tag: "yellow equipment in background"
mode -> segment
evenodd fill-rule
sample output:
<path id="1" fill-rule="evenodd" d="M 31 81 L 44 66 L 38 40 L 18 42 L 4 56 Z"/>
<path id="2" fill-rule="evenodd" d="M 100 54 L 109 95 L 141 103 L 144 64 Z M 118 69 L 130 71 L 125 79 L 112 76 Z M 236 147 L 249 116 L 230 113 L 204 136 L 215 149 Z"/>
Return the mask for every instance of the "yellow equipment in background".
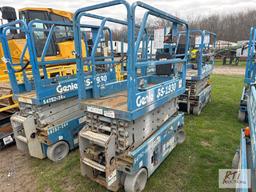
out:
<path id="1" fill-rule="evenodd" d="M 54 21 L 59 21 L 71 23 L 72 21 L 73 14 L 69 12 L 48 8 L 24 8 L 19 10 L 19 18 L 26 21 L 27 23 L 31 21 L 36 19 Z M 9 82 L 9 78 L 7 69 L 3 58 L 4 58 L 3 48 L 0 44 L 0 98 L 0 112 L 6 111 L 10 112 L 18 107 L 18 103 L 12 100 L 12 93 L 11 88 Z M 45 61 L 49 60 L 70 59 L 75 57 L 72 53 L 72 50 L 75 50 L 74 45 L 74 39 L 68 39 L 63 41 L 53 42 L 56 46 L 58 50 L 55 55 L 45 57 Z M 11 37 L 8 41 L 9 46 L 12 59 L 14 62 L 18 63 L 24 47 L 26 42 L 25 36 L 21 37 Z M 59 76 L 72 75 L 76 73 L 76 65 L 71 63 L 72 64 L 68 64 L 57 66 L 46 66 L 48 76 L 57 75 Z M 23 82 L 23 77 L 22 72 L 18 72 L 15 74 L 18 81 Z M 29 62 L 29 54 L 27 50 L 24 56 L 24 63 Z M 26 72 L 28 79 L 32 79 L 32 70 L 26 70 Z M 22 68 L 17 66 L 15 69 L 19 70 Z M 83 49 L 83 55 L 85 55 L 85 49 Z M 42 69 L 40 69 L 40 73 L 43 75 Z M 12 22 L 9 19 L 8 22 Z"/>
<path id="2" fill-rule="evenodd" d="M 71 24 L 73 15 L 72 13 L 65 11 L 58 10 L 49 8 L 23 8 L 23 9 L 18 10 L 20 19 L 25 20 L 27 23 L 33 20 L 40 19 L 40 20 L 59 21 L 69 23 Z M 56 45 L 56 53 L 54 53 L 50 56 L 46 56 L 45 60 L 52 60 L 69 59 L 74 58 L 74 55 L 72 54 L 72 50 L 75 50 L 74 45 L 74 41 L 71 37 L 71 39 L 65 39 L 61 41 L 53 42 L 52 43 Z M 14 62 L 14 63 L 19 61 L 23 49 L 26 42 L 25 37 L 17 38 L 13 38 L 8 40 L 8 42 L 10 49 L 11 55 Z M 0 47 L 0 59 L 1 57 L 0 64 L 0 80 L 5 80 L 2 78 L 4 78 L 8 77 L 7 72 L 6 66 L 3 60 L 2 61 L 3 55 L 3 51 L 1 45 Z M 24 57 L 24 63 L 28 62 L 29 60 L 29 55 L 27 50 Z M 85 55 L 85 48 L 83 51 L 83 55 Z M 63 37 L 59 34 L 57 35 L 61 37 L 59 39 Z M 58 38 L 57 36 L 56 39 Z"/>
<path id="3" fill-rule="evenodd" d="M 122 65 L 120 64 L 116 64 L 115 68 L 116 76 L 117 81 L 121 81 L 124 80 L 124 74 L 122 72 Z"/>
<path id="4" fill-rule="evenodd" d="M 198 51 L 200 50 L 196 49 L 192 49 L 190 52 L 190 58 L 192 61 L 197 59 Z"/>

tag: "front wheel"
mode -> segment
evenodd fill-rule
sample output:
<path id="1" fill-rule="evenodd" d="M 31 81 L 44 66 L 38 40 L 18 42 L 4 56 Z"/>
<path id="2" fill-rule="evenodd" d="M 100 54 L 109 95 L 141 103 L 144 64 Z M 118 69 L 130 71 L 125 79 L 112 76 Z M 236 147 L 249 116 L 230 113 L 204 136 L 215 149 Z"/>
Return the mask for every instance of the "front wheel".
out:
<path id="1" fill-rule="evenodd" d="M 124 183 L 124 188 L 126 192 L 141 192 L 145 188 L 147 181 L 148 173 L 147 175 L 147 170 L 145 168 L 141 168 L 135 175 L 128 175 L 127 173 Z"/>
<path id="2" fill-rule="evenodd" d="M 232 169 L 238 169 L 240 158 L 240 152 L 241 151 L 237 150 L 232 161 Z"/>
<path id="3" fill-rule="evenodd" d="M 55 162 L 59 161 L 63 159 L 68 155 L 69 151 L 69 145 L 64 141 L 60 141 L 54 144 L 55 145 L 48 146 L 47 151 L 47 157 L 51 160 Z"/>
<path id="4" fill-rule="evenodd" d="M 193 115 L 199 116 L 201 114 L 201 110 L 200 106 L 194 106 L 193 109 Z"/>

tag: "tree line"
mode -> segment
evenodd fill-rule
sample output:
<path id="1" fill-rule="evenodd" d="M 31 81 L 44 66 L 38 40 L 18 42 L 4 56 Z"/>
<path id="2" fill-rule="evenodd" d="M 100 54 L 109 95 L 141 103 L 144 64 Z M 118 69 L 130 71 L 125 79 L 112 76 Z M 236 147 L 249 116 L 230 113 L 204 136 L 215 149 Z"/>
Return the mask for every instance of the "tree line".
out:
<path id="1" fill-rule="evenodd" d="M 195 18 L 187 18 L 187 20 L 191 29 L 204 29 L 213 32 L 217 33 L 218 40 L 222 40 L 236 42 L 242 40 L 248 40 L 249 38 L 250 29 L 252 26 L 256 26 L 256 10 L 247 10 L 249 11 L 240 12 L 224 15 L 216 14 L 205 17 L 199 16 Z M 126 37 L 127 33 L 127 29 L 124 27 L 113 31 L 113 39 L 117 41 L 121 41 L 122 40 L 127 41 Z M 148 28 L 152 35 L 153 29 L 163 26 L 168 26 L 168 22 L 162 20 L 156 19 L 158 20 L 151 20 L 148 25 Z"/>
<path id="2" fill-rule="evenodd" d="M 242 40 L 248 40 L 249 38 L 250 29 L 252 26 L 256 26 L 256 10 L 249 10 L 251 11 L 241 12 L 225 15 L 217 15 L 217 14 L 209 16 L 204 18 L 202 17 L 198 17 L 189 21 L 190 27 L 192 28 L 196 28 L 205 29 L 216 33 L 219 40 L 223 40 L 235 42 Z"/>

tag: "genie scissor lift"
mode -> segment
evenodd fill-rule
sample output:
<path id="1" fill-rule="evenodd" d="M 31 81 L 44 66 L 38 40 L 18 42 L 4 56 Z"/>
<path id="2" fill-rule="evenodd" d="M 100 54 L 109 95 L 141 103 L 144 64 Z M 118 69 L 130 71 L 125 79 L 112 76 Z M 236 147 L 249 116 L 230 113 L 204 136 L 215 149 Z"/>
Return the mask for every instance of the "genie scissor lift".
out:
<path id="1" fill-rule="evenodd" d="M 7 145 L 13 141 L 13 132 L 11 127 L 8 123 L 11 115 L 17 111 L 19 106 L 17 102 L 12 99 L 12 91 L 11 86 L 9 82 L 9 78 L 7 69 L 6 64 L 2 59 L 4 55 L 1 42 L 0 43 L 0 106 L 0 148 Z M 50 21 L 62 20 L 63 21 L 71 22 L 72 17 L 72 13 L 60 10 L 57 10 L 49 8 L 37 8 L 25 8 L 17 10 L 18 12 L 18 17 L 22 19 L 27 22 L 36 19 L 44 19 Z M 17 30 L 13 29 L 10 29 L 10 34 L 8 31 L 8 43 L 11 54 L 14 60 L 18 59 L 23 47 L 25 43 L 24 39 L 25 39 L 24 35 Z M 1 15 L 0 20 L 1 24 L 15 21 L 17 18 L 16 10 L 12 7 L 5 6 L 0 8 Z M 64 66 L 60 67 L 56 66 L 51 67 L 51 70 L 47 70 L 48 75 L 59 73 L 61 75 L 68 71 L 75 70 L 75 65 L 72 66 Z M 60 41 L 59 42 L 59 38 L 54 38 L 51 42 L 52 48 L 58 48 L 53 46 L 55 45 L 67 44 Z M 15 74 L 17 79 L 23 80 L 22 76 L 22 71 L 16 66 L 16 72 Z M 28 66 L 26 71 L 28 76 L 32 75 L 30 66 Z M 24 63 L 29 62 L 28 54 L 25 54 Z M 43 47 L 39 40 L 36 44 L 38 48 Z M 54 56 L 53 49 L 51 49 L 52 53 L 51 55 Z M 65 56 L 65 54 L 61 54 L 60 58 Z M 63 36 L 60 33 L 59 36 Z"/>
<path id="2" fill-rule="evenodd" d="M 11 121 L 16 142 L 17 148 L 30 154 L 31 156 L 42 159 L 47 157 L 51 160 L 56 161 L 63 159 L 68 153 L 71 150 L 78 146 L 78 132 L 83 126 L 85 122 L 83 118 L 84 114 L 79 107 L 77 97 L 77 86 L 76 69 L 71 68 L 75 64 L 74 47 L 74 42 L 71 22 L 55 21 L 45 21 L 36 19 L 31 21 L 27 24 L 24 20 L 18 20 L 5 24 L 0 27 L 0 36 L 4 54 L 4 61 L 7 66 L 9 77 L 15 100 L 19 102 L 20 111 L 11 117 Z M 89 95 L 92 94 L 92 86 L 94 81 L 98 84 L 115 78 L 115 70 L 105 69 L 103 73 L 92 78 L 91 73 L 90 66 L 86 65 L 84 69 L 87 75 L 83 82 Z M 11 51 L 8 42 L 8 38 L 10 30 L 19 30 L 23 36 L 20 40 L 20 46 L 15 56 Z M 82 41 L 83 48 L 81 57 L 84 57 L 89 50 L 87 30 L 93 33 L 97 30 L 97 26 L 89 25 L 91 26 L 82 26 L 83 30 L 80 34 L 83 36 Z M 62 75 L 58 73 L 49 75 L 49 70 L 53 70 L 51 66 L 68 67 Z M 22 80 L 17 78 L 17 67 L 22 73 Z M 30 58 L 26 62 L 24 58 Z M 109 59 L 113 58 L 109 55 Z"/>
<path id="3" fill-rule="evenodd" d="M 211 97 L 211 93 L 212 87 L 209 82 L 210 74 L 212 73 L 214 65 L 214 59 L 215 53 L 214 53 L 216 45 L 216 34 L 205 30 L 190 30 L 190 55 L 188 63 L 187 71 L 186 84 L 186 92 L 179 97 L 179 104 L 180 110 L 188 113 L 189 114 L 191 113 L 195 115 L 199 115 L 204 107 L 209 101 Z"/>
<path id="4" fill-rule="evenodd" d="M 252 191 L 252 192 L 256 191 L 256 118 L 255 120 L 256 114 L 256 91 L 255 87 L 256 79 L 256 70 L 255 65 L 256 67 L 255 57 L 256 49 L 255 51 L 256 35 L 256 27 L 252 27 L 250 33 L 250 39 L 248 47 L 248 55 L 247 59 L 245 76 L 246 92 L 246 97 L 247 115 L 249 126 L 241 131 L 240 149 L 237 151 L 233 161 L 233 167 L 243 170 L 248 169 L 250 170 L 250 175 L 247 175 L 246 172 L 241 172 L 241 176 L 246 183 L 247 184 L 251 179 L 251 185 L 250 189 L 245 185 L 237 185 L 237 191 L 246 192 Z"/>
<path id="5" fill-rule="evenodd" d="M 147 180 L 176 146 L 185 140 L 185 135 L 183 130 L 184 118 L 184 114 L 178 111 L 178 96 L 185 92 L 186 70 L 189 42 L 189 34 L 187 22 L 142 2 L 136 2 L 131 5 L 127 2 L 123 0 L 115 0 L 82 8 L 76 11 L 73 22 L 76 47 L 78 78 L 78 89 L 80 104 L 82 109 L 85 113 L 86 126 L 79 133 L 79 142 L 81 169 L 82 176 L 86 176 L 92 180 L 97 182 L 112 191 L 116 191 L 120 188 L 124 187 L 125 191 L 142 191 L 146 184 Z M 95 54 L 96 50 L 101 38 L 102 31 L 106 26 L 114 27 L 118 24 L 126 30 L 128 48 L 126 61 L 127 75 L 127 79 L 119 82 L 115 80 L 108 82 L 103 82 L 99 85 L 94 82 L 92 86 L 92 98 L 86 91 L 83 81 L 87 76 L 83 71 L 84 63 L 91 63 L 93 79 L 98 74 L 95 68 L 98 65 L 113 65 L 114 61 L 109 61 L 105 60 L 100 62 Z M 178 56 L 175 51 L 175 45 L 170 53 L 173 56 L 160 60 L 158 60 L 151 55 L 147 45 L 150 40 L 152 36 L 146 27 L 152 16 L 166 20 L 172 27 L 172 36 L 178 36 L 180 27 L 186 31 L 186 39 L 184 52 Z M 85 22 L 89 22 L 92 18 L 100 20 L 100 26 L 98 32 L 95 36 L 95 41 L 90 57 L 84 59 L 80 57 L 82 48 L 81 43 L 81 25 Z M 94 11 L 104 9 L 115 9 L 120 7 L 128 18 L 124 20 L 94 14 Z M 136 14 L 136 10 L 141 8 L 146 11 L 140 23 L 135 23 Z M 160 73 L 161 67 L 169 66 L 165 74 Z M 162 39 L 164 36 L 155 36 L 155 39 Z M 139 49 L 141 43 L 146 45 Z"/>

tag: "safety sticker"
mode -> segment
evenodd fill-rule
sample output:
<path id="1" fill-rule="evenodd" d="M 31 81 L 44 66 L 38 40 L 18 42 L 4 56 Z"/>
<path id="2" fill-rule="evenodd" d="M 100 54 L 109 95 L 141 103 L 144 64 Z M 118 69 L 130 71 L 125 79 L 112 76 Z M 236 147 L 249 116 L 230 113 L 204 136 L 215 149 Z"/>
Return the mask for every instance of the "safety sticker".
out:
<path id="1" fill-rule="evenodd" d="M 98 114 L 103 115 L 103 110 L 95 107 L 88 106 L 87 109 L 87 111 Z"/>
<path id="2" fill-rule="evenodd" d="M 104 111 L 104 116 L 112 118 L 115 118 L 115 112 L 113 111 Z"/>

